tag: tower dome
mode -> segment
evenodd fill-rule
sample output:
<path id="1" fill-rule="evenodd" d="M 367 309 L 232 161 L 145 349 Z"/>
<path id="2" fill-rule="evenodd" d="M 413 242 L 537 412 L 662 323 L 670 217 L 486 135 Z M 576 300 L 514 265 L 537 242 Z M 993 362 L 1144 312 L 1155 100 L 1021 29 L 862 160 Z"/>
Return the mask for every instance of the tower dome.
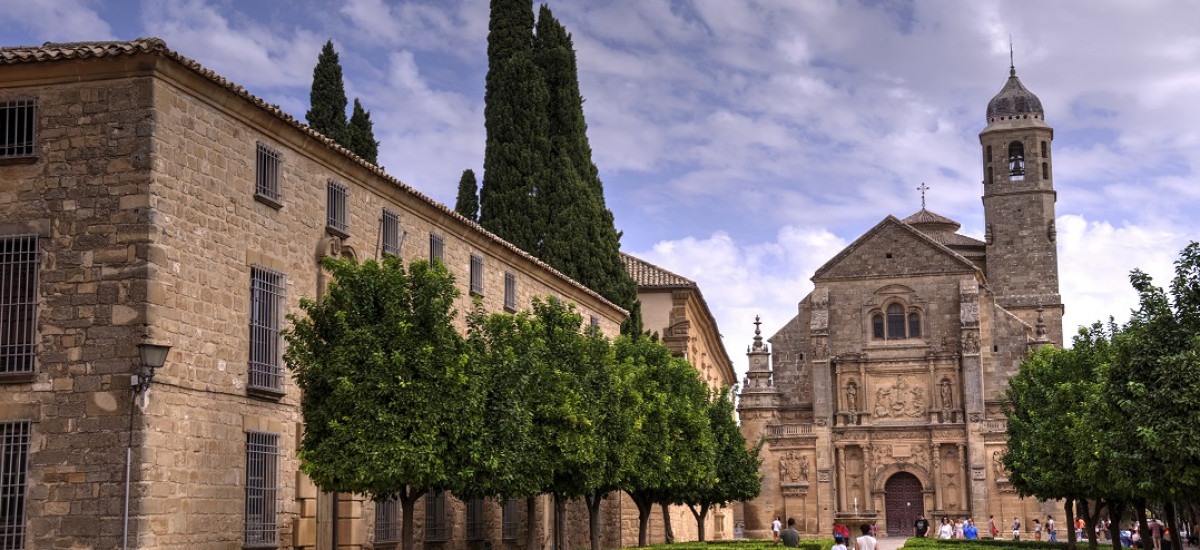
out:
<path id="1" fill-rule="evenodd" d="M 987 107 L 987 119 L 989 123 L 1005 118 L 1029 118 L 1044 119 L 1044 114 L 1040 99 L 1024 86 L 1016 75 L 1015 68 L 1010 67 L 1010 76 L 1001 91 L 992 98 Z"/>

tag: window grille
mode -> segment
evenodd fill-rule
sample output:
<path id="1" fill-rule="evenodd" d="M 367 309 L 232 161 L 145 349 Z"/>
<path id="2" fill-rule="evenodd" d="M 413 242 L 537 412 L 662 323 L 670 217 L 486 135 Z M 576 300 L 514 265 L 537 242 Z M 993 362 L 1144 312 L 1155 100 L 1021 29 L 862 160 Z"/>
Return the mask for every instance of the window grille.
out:
<path id="1" fill-rule="evenodd" d="M 39 246 L 37 235 L 0 236 L 0 374 L 26 374 L 34 372 L 36 319 L 38 290 Z"/>
<path id="2" fill-rule="evenodd" d="M 470 259 L 470 292 L 474 295 L 483 295 L 483 260 L 482 256 L 475 254 L 471 254 Z"/>
<path id="3" fill-rule="evenodd" d="M 430 261 L 432 264 L 435 260 L 444 261 L 444 243 L 443 238 L 439 235 L 430 233 Z"/>
<path id="4" fill-rule="evenodd" d="M 248 381 L 248 387 L 278 392 L 282 390 L 282 372 L 280 362 L 281 343 L 280 338 L 282 307 L 285 296 L 285 277 L 282 273 L 260 266 L 253 266 L 251 271 L 250 338 Z"/>
<path id="5" fill-rule="evenodd" d="M 273 547 L 278 545 L 277 499 L 279 488 L 278 464 L 279 460 L 279 435 L 273 433 L 253 431 L 247 433 L 246 521 L 245 526 L 245 547 Z"/>
<path id="6" fill-rule="evenodd" d="M 470 541 L 481 540 L 485 539 L 484 518 L 484 500 L 481 498 L 475 498 L 467 502 L 466 511 L 466 539 Z"/>
<path id="7" fill-rule="evenodd" d="M 908 338 L 919 338 L 921 335 L 921 326 L 919 313 L 910 313 L 908 316 Z"/>
<path id="8" fill-rule="evenodd" d="M 872 317 L 872 331 L 874 339 L 885 339 L 884 324 L 883 315 L 877 314 Z"/>
<path id="9" fill-rule="evenodd" d="M 520 500 L 515 498 L 510 498 L 505 501 L 502 511 L 502 538 L 506 540 L 514 540 L 518 538 L 520 525 Z"/>
<path id="10" fill-rule="evenodd" d="M 394 496 L 388 500 L 380 501 L 375 503 L 375 523 L 374 538 L 376 542 L 395 542 L 399 540 L 400 536 L 400 522 L 398 517 L 399 507 L 399 502 Z"/>
<path id="11" fill-rule="evenodd" d="M 401 244 L 399 216 L 397 213 L 385 208 L 383 210 L 382 233 L 383 253 L 395 256 L 401 256 Z"/>
<path id="12" fill-rule="evenodd" d="M 279 151 L 259 141 L 256 148 L 256 195 L 280 206 L 282 199 L 280 185 L 281 163 L 282 156 Z"/>
<path id="13" fill-rule="evenodd" d="M 349 208 L 348 201 L 348 187 L 331 179 L 327 186 L 327 228 L 330 232 L 343 237 L 349 236 L 348 227 Z"/>
<path id="14" fill-rule="evenodd" d="M 445 510 L 446 504 L 446 493 L 443 491 L 431 491 L 426 495 L 425 518 L 425 541 L 444 541 L 448 540 L 448 529 Z"/>
<path id="15" fill-rule="evenodd" d="M 504 308 L 510 312 L 515 312 L 517 308 L 516 287 L 516 275 L 511 272 L 505 272 L 505 279 Z"/>
<path id="16" fill-rule="evenodd" d="M 36 134 L 36 100 L 32 98 L 24 98 L 4 101 L 0 101 L 0 158 L 9 158 L 30 157 L 35 154 Z"/>
<path id="17" fill-rule="evenodd" d="M 0 422 L 0 549 L 9 550 L 21 550 L 25 548 L 25 500 L 28 466 L 28 455 L 30 444 L 30 421 L 25 421 Z"/>

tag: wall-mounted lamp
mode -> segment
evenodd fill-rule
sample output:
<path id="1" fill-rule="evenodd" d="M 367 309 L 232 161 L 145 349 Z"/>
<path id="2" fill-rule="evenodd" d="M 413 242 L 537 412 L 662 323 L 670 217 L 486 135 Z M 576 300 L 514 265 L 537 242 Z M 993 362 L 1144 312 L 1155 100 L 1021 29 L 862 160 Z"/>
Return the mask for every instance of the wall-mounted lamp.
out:
<path id="1" fill-rule="evenodd" d="M 140 394 L 147 389 L 154 376 L 156 370 L 164 365 L 171 346 L 167 345 L 160 345 L 145 343 L 139 343 L 138 348 L 142 366 L 140 374 L 136 374 L 131 377 L 131 383 L 136 393 Z"/>

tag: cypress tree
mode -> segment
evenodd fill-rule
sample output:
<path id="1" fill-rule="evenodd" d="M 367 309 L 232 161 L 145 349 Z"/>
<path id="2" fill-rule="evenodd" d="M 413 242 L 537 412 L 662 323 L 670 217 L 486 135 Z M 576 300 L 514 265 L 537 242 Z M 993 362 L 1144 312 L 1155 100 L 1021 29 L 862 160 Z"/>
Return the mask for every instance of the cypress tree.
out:
<path id="1" fill-rule="evenodd" d="M 464 170 L 460 179 L 455 206 L 455 211 L 461 215 L 474 222 L 478 222 L 478 217 L 479 203 L 476 177 L 472 169 Z"/>
<path id="2" fill-rule="evenodd" d="M 375 140 L 373 132 L 373 123 L 370 119 L 370 113 L 363 108 L 358 98 L 355 98 L 352 115 L 346 130 L 346 140 L 345 147 L 365 160 L 373 164 L 377 164 L 379 142 Z"/>
<path id="3" fill-rule="evenodd" d="M 547 116 L 545 110 L 547 92 L 541 72 L 534 63 L 532 49 L 533 10 L 530 0 L 492 0 L 488 40 L 489 69 L 486 80 L 485 103 L 485 120 L 486 138 L 483 182 L 480 194 L 480 222 L 485 228 L 535 256 L 539 255 L 543 217 L 538 205 L 539 185 L 546 180 L 546 168 L 549 155 Z"/>
<path id="4" fill-rule="evenodd" d="M 330 39 L 323 47 L 313 72 L 313 83 L 310 95 L 310 108 L 306 115 L 308 125 L 322 134 L 340 144 L 344 144 L 347 123 L 345 115 L 347 104 L 339 58 Z"/>
<path id="5" fill-rule="evenodd" d="M 612 212 L 606 208 L 602 183 L 592 158 L 578 81 L 576 60 L 572 38 L 546 5 L 541 5 L 534 44 L 535 59 L 545 78 L 548 95 L 547 111 L 550 151 L 554 175 L 545 183 L 548 187 L 541 199 L 541 211 L 545 213 L 546 222 L 543 228 L 541 259 L 630 312 L 631 316 L 623 326 L 623 332 L 634 335 L 641 332 L 640 307 L 636 307 L 637 284 L 628 273 L 620 253 L 620 235 L 615 226 Z"/>

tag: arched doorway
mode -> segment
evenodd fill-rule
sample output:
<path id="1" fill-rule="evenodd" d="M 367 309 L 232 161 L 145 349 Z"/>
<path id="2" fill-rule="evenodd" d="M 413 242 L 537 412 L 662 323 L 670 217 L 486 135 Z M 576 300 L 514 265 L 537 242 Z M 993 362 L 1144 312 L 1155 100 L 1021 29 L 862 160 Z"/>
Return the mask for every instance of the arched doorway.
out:
<path id="1" fill-rule="evenodd" d="M 898 472 L 890 477 L 885 484 L 885 500 L 887 523 L 887 535 L 892 536 L 906 536 L 911 534 L 914 522 L 923 514 L 923 499 L 921 483 L 917 477 L 907 472 Z"/>

